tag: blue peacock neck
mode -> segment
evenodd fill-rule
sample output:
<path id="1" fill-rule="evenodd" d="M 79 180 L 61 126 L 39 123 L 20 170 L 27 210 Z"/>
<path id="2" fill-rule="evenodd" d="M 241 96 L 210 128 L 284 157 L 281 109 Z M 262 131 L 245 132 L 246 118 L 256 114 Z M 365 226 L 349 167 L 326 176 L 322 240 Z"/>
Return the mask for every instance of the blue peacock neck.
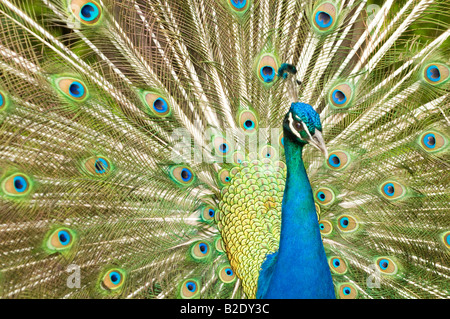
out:
<path id="1" fill-rule="evenodd" d="M 287 179 L 282 204 L 282 220 L 279 250 L 276 257 L 276 261 L 265 298 L 335 298 L 335 292 L 320 233 L 312 191 L 302 158 L 303 145 L 299 144 L 291 134 L 285 130 L 285 136 L 284 143 L 287 167 Z"/>

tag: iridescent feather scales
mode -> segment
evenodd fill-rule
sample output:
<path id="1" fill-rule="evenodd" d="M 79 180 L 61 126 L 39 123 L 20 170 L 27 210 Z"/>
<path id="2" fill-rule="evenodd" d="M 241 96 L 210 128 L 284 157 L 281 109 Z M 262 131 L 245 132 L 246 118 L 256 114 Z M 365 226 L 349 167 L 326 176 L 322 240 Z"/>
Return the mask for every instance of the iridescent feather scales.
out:
<path id="1" fill-rule="evenodd" d="M 250 252 L 254 245 L 268 246 L 267 254 L 277 250 L 284 174 L 282 135 L 273 136 L 263 128 L 278 129 L 290 105 L 288 87 L 277 72 L 283 61 L 296 66 L 299 100 L 313 106 L 319 112 L 330 157 L 324 160 L 316 149 L 305 147 L 304 160 L 319 208 L 319 223 L 338 298 L 449 298 L 448 279 L 450 275 L 448 192 L 449 83 L 448 6 L 445 2 L 410 1 L 399 4 L 386 0 L 373 14 L 366 1 L 169 1 L 55 0 L 29 1 L 1 0 L 0 5 L 0 115 L 1 147 L 0 280 L 2 297 L 121 298 L 231 298 L 254 297 L 258 272 L 267 251 Z M 68 284 L 70 264 L 80 268 L 80 287 Z M 255 136 L 263 138 L 255 154 L 239 143 Z M 173 134 L 183 128 L 191 139 L 180 148 L 179 135 Z M 425 35 L 414 32 L 420 28 L 432 30 Z M 247 237 L 249 226 L 255 235 Z"/>

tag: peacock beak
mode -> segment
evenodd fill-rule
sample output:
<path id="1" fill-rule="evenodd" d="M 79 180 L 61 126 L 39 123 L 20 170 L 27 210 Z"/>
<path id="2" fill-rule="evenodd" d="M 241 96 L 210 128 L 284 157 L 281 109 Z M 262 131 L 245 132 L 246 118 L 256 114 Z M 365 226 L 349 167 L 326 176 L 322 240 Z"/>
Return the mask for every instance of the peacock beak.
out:
<path id="1" fill-rule="evenodd" d="M 328 153 L 322 134 L 319 130 L 316 129 L 314 134 L 308 139 L 309 144 L 310 144 L 320 150 L 324 155 L 327 160 L 328 158 Z"/>

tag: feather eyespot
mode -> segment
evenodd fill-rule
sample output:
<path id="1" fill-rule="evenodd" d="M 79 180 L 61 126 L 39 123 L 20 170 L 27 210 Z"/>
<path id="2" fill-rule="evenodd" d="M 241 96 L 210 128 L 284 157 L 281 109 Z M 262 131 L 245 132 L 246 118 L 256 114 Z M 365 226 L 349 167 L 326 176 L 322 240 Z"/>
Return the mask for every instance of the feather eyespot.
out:
<path id="1" fill-rule="evenodd" d="M 47 247 L 51 250 L 56 251 L 62 251 L 67 250 L 71 248 L 74 242 L 75 235 L 73 231 L 67 228 L 58 228 L 49 235 L 47 243 Z"/>
<path id="2" fill-rule="evenodd" d="M 233 148 L 231 144 L 228 140 L 221 136 L 215 136 L 213 139 L 214 152 L 215 156 L 226 157 L 233 153 Z"/>
<path id="3" fill-rule="evenodd" d="M 239 13 L 243 13 L 244 12 L 248 9 L 250 2 L 250 0 L 228 0 L 228 2 L 231 8 L 235 11 Z"/>
<path id="4" fill-rule="evenodd" d="M 354 299 L 357 297 L 358 293 L 356 288 L 352 284 L 348 283 L 343 283 L 345 284 L 341 284 L 338 289 L 339 291 L 339 295 L 340 299 Z"/>
<path id="5" fill-rule="evenodd" d="M 394 181 L 387 181 L 381 185 L 380 190 L 381 194 L 386 198 L 390 200 L 402 198 L 406 193 L 406 191 L 404 187 L 400 184 Z"/>
<path id="6" fill-rule="evenodd" d="M 443 64 L 439 63 L 434 63 L 432 64 L 428 64 L 424 69 L 424 78 L 427 83 L 434 85 L 440 84 L 447 81 L 449 77 L 450 71 L 449 67 Z"/>
<path id="7" fill-rule="evenodd" d="M 383 274 L 387 274 L 392 275 L 396 273 L 398 268 L 397 267 L 396 263 L 391 259 L 387 257 L 381 257 L 376 260 L 376 264 L 378 268 Z"/>
<path id="8" fill-rule="evenodd" d="M 271 160 L 275 160 L 278 158 L 278 154 L 276 149 L 273 147 L 269 145 L 266 145 L 261 148 L 260 153 L 261 158 L 264 159 L 266 158 Z"/>
<path id="9" fill-rule="evenodd" d="M 219 276 L 220 280 L 224 283 L 231 283 L 235 281 L 236 279 L 236 275 L 232 269 L 230 265 L 226 265 L 219 268 Z"/>
<path id="10" fill-rule="evenodd" d="M 348 107 L 353 97 L 353 91 L 350 85 L 344 83 L 336 86 L 330 90 L 329 99 L 330 104 L 335 108 L 339 108 L 339 109 Z"/>
<path id="11" fill-rule="evenodd" d="M 341 215 L 337 220 L 337 225 L 339 230 L 345 233 L 349 233 L 354 231 L 357 230 L 358 226 L 358 224 L 357 220 L 353 217 L 349 215 Z"/>
<path id="12" fill-rule="evenodd" d="M 29 177 L 25 175 L 20 173 L 16 173 L 4 179 L 2 183 L 2 188 L 5 194 L 16 197 L 21 197 L 26 195 L 30 192 L 31 188 L 31 181 Z"/>
<path id="13" fill-rule="evenodd" d="M 86 87 L 80 80 L 72 78 L 61 78 L 57 80 L 57 85 L 59 89 L 64 95 L 72 100 L 79 102 L 86 100 L 86 99 L 88 95 L 88 91 Z"/>
<path id="14" fill-rule="evenodd" d="M 206 242 L 202 241 L 194 244 L 191 249 L 191 255 L 194 259 L 199 260 L 203 259 L 209 256 L 210 254 L 211 253 L 209 244 Z"/>
<path id="15" fill-rule="evenodd" d="M 229 171 L 227 169 L 223 169 L 219 171 L 218 175 L 219 179 L 219 184 L 220 182 L 221 186 L 224 186 L 230 183 L 231 179 L 231 177 Z"/>
<path id="16" fill-rule="evenodd" d="M 240 127 L 245 131 L 243 132 L 250 134 L 256 132 L 256 131 L 258 127 L 258 121 L 256 116 L 254 112 L 250 111 L 243 111 L 239 116 L 239 123 Z"/>
<path id="17" fill-rule="evenodd" d="M 108 176 L 111 170 L 111 164 L 109 160 L 105 157 L 101 156 L 95 156 L 86 160 L 84 164 L 85 169 L 93 176 L 102 177 Z"/>
<path id="18" fill-rule="evenodd" d="M 425 151 L 430 152 L 437 152 L 443 150 L 446 145 L 447 145 L 447 141 L 445 137 L 441 134 L 437 132 L 433 131 L 428 131 L 420 135 L 420 144 Z"/>
<path id="19" fill-rule="evenodd" d="M 197 297 L 200 293 L 199 284 L 196 280 L 192 279 L 186 279 L 182 284 L 180 289 L 181 297 L 184 299 L 189 299 Z"/>
<path id="20" fill-rule="evenodd" d="M 323 3 L 322 5 L 318 6 L 316 10 L 314 10 L 313 19 L 313 24 L 316 28 L 317 30 L 322 32 L 330 30 L 335 24 L 336 22 L 336 12 L 337 12 L 336 8 L 333 4 L 329 3 Z"/>
<path id="21" fill-rule="evenodd" d="M 171 113 L 171 109 L 169 105 L 166 100 L 161 96 L 160 95 L 149 92 L 144 92 L 145 103 L 152 114 L 158 117 L 165 117 L 170 115 Z"/>
<path id="22" fill-rule="evenodd" d="M 331 257 L 329 260 L 329 264 L 332 271 L 337 274 L 345 274 L 347 270 L 347 266 L 344 260 L 340 257 Z"/>
<path id="23" fill-rule="evenodd" d="M 245 157 L 244 154 L 238 151 L 236 151 L 233 155 L 233 163 L 237 165 L 239 165 L 245 161 Z"/>
<path id="24" fill-rule="evenodd" d="M 334 202 L 335 198 L 334 192 L 331 189 L 323 187 L 316 190 L 315 195 L 316 202 L 324 206 L 332 204 Z"/>
<path id="25" fill-rule="evenodd" d="M 208 205 L 203 207 L 201 213 L 201 217 L 202 221 L 208 222 L 214 220 L 215 215 L 216 211 L 214 207 L 210 205 Z"/>
<path id="26" fill-rule="evenodd" d="M 326 235 L 330 234 L 332 232 L 333 228 L 332 224 L 329 221 L 325 220 L 320 220 L 319 223 L 319 227 L 321 234 Z"/>
<path id="27" fill-rule="evenodd" d="M 349 156 L 346 152 L 342 151 L 335 151 L 330 153 L 328 158 L 327 161 L 327 167 L 333 170 L 340 170 L 346 167 L 349 162 L 350 158 Z"/>
<path id="28" fill-rule="evenodd" d="M 94 1 L 90 0 L 71 0 L 70 7 L 73 14 L 78 20 L 84 24 L 89 25 L 93 25 L 100 20 L 102 11 L 100 6 Z"/>
<path id="29" fill-rule="evenodd" d="M 278 64 L 276 60 L 272 55 L 268 54 L 267 55 L 263 55 L 259 61 L 257 70 L 258 76 L 261 82 L 268 84 L 272 83 L 276 79 L 278 67 Z"/>
<path id="30" fill-rule="evenodd" d="M 125 273 L 123 270 L 116 268 L 108 270 L 104 276 L 103 275 L 102 286 L 103 288 L 112 291 L 120 289 L 123 285 L 125 280 Z"/>
<path id="31" fill-rule="evenodd" d="M 169 176 L 176 182 L 180 185 L 184 186 L 188 186 L 192 184 L 195 180 L 195 176 L 191 169 L 189 167 L 181 165 L 175 165 L 177 166 L 172 166 L 169 171 Z"/>

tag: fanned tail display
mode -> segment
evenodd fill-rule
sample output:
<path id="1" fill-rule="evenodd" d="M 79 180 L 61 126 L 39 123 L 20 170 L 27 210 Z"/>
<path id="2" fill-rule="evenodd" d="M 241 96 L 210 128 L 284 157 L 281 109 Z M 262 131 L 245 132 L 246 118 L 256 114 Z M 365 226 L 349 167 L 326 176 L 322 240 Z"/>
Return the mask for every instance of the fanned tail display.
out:
<path id="1" fill-rule="evenodd" d="M 279 277 L 289 244 L 302 249 L 300 238 L 282 236 L 288 223 L 283 219 L 298 200 L 310 193 L 336 298 L 450 298 L 449 136 L 450 4 L 444 1 L 374 1 L 216 0 L 0 0 L 0 297 L 5 298 L 254 298 L 272 294 Z M 308 178 L 297 199 L 290 197 L 286 180 L 297 174 L 289 163 L 296 161 L 305 167 Z M 293 255 L 284 268 L 301 272 L 304 267 L 315 270 L 315 261 Z M 298 158 L 289 143 L 295 138 L 310 141 Z"/>

